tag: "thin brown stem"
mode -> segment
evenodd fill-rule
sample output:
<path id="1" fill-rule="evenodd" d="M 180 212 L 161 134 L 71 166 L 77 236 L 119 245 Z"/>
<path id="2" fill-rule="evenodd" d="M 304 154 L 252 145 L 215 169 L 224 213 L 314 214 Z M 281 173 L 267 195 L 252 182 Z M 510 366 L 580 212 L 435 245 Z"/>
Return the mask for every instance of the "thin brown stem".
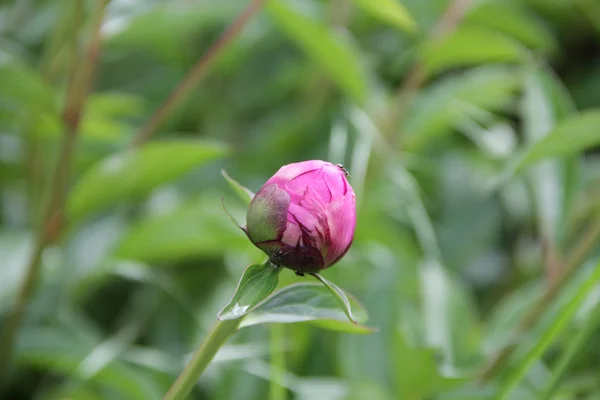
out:
<path id="1" fill-rule="evenodd" d="M 245 25 L 251 18 L 261 7 L 265 0 L 252 0 L 246 8 L 232 23 L 212 45 L 203 56 L 199 59 L 195 65 L 181 81 L 173 91 L 142 128 L 137 132 L 132 141 L 132 146 L 139 146 L 149 139 L 158 129 L 178 106 L 185 100 L 192 89 L 198 84 L 200 80 L 206 73 L 216 58 L 222 51 L 239 33 Z"/>
<path id="2" fill-rule="evenodd" d="M 589 253 L 599 241 L 600 237 L 600 219 L 596 219 L 592 224 L 582 235 L 581 238 L 571 253 L 564 269 L 559 277 L 550 284 L 542 296 L 522 319 L 516 329 L 516 336 L 520 337 L 532 328 L 544 313 L 559 292 L 584 262 Z M 480 382 L 486 382 L 493 378 L 500 369 L 513 353 L 516 348 L 516 344 L 504 348 L 495 356 L 491 360 L 482 370 L 479 375 Z"/>
<path id="3" fill-rule="evenodd" d="M 423 85 L 426 82 L 427 74 L 423 66 L 418 60 L 409 70 L 398 89 L 396 99 L 393 105 L 394 111 L 389 114 L 394 117 L 387 123 L 389 130 L 393 132 L 402 122 L 405 117 L 409 105 L 414 95 Z M 438 41 L 451 32 L 459 25 L 473 0 L 454 0 L 449 6 L 430 32 L 427 40 L 434 42 Z"/>
<path id="4" fill-rule="evenodd" d="M 556 246 L 554 242 L 548 239 L 546 235 L 542 235 L 541 241 L 542 245 L 542 252 L 543 262 L 547 280 L 549 284 L 553 284 L 559 276 L 563 268 L 561 257 Z"/>
<path id="5" fill-rule="evenodd" d="M 0 337 L 0 381 L 4 381 L 12 351 L 14 340 L 21 324 L 23 316 L 33 294 L 40 275 L 41 261 L 44 250 L 56 237 L 60 230 L 62 210 L 70 170 L 76 144 L 82 112 L 91 86 L 99 52 L 100 42 L 100 29 L 104 14 L 104 9 L 109 0 L 97 0 L 97 7 L 93 15 L 92 32 L 90 43 L 84 58 L 81 62 L 77 59 L 72 60 L 73 63 L 80 63 L 81 68 L 74 70 L 75 77 L 70 80 L 71 86 L 68 91 L 63 117 L 64 124 L 66 129 L 51 184 L 50 194 L 46 205 L 42 223 L 39 228 L 33 245 L 33 250 L 26 268 L 25 277 L 18 291 L 15 303 L 8 313 Z"/>

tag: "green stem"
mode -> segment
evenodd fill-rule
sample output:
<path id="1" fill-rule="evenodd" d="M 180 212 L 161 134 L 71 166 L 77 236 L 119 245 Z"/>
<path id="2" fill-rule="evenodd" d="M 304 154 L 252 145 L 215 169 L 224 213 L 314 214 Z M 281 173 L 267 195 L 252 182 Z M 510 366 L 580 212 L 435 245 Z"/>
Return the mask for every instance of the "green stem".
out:
<path id="1" fill-rule="evenodd" d="M 285 368 L 285 355 L 283 349 L 282 350 L 284 335 L 284 324 L 271 324 L 270 328 L 271 334 L 271 370 L 270 393 L 270 400 L 286 400 L 286 388 L 282 385 Z"/>
<path id="2" fill-rule="evenodd" d="M 201 345 L 195 352 L 192 358 L 164 397 L 164 400 L 183 400 L 191 391 L 201 375 L 222 345 L 224 344 L 231 334 L 235 332 L 243 317 L 230 320 L 219 320 L 215 325 Z"/>

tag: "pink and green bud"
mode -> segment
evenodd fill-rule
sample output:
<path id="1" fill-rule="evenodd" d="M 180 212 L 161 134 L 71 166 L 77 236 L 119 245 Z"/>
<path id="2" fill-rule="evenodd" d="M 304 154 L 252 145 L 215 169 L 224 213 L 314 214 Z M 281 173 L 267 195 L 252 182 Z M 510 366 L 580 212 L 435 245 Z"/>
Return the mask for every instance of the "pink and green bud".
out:
<path id="1" fill-rule="evenodd" d="M 254 244 L 266 253 L 274 264 L 289 268 L 299 273 L 312 273 L 326 268 L 338 262 L 349 248 L 353 239 L 356 221 L 355 194 L 346 178 L 346 173 L 344 169 L 328 162 L 314 160 L 291 164 L 281 167 L 277 173 L 269 179 L 252 200 L 247 213 L 247 234 Z"/>

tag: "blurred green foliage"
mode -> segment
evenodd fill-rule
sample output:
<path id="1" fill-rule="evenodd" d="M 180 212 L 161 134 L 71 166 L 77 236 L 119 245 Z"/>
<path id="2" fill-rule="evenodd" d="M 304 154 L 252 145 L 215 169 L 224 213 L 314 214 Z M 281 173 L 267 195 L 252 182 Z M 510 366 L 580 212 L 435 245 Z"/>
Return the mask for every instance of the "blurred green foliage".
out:
<path id="1" fill-rule="evenodd" d="M 103 22 L 98 70 L 82 121 L 65 206 L 67 220 L 62 233 L 42 254 L 42 275 L 18 335 L 4 399 L 161 399 L 232 293 L 245 267 L 264 259 L 221 210 L 221 197 L 237 220 L 244 221 L 245 207 L 220 174 L 221 168 L 254 191 L 283 164 L 314 158 L 345 164 L 358 197 L 358 227 L 351 252 L 323 275 L 355 295 L 370 313 L 367 325 L 379 330 L 371 335 L 350 335 L 347 321 L 304 321 L 296 314 L 284 325 L 265 325 L 287 312 L 267 302 L 221 350 L 196 387 L 193 399 L 461 400 L 474 399 L 600 399 L 598 261 L 598 237 L 585 234 L 598 223 L 600 163 L 600 3 L 596 0 L 401 0 L 270 0 L 218 56 L 203 80 L 149 142 L 136 150 L 129 145 L 136 133 L 247 2 L 240 0 L 111 0 Z M 87 46 L 94 0 L 11 0 L 0 3 L 0 324 L 14 302 L 46 203 L 65 128 L 62 115 L 73 54 Z M 574 263 L 580 267 L 545 305 L 535 326 L 517 335 L 519 323 L 558 277 L 588 238 L 590 242 Z M 486 384 L 477 385 L 475 377 L 502 347 L 514 345 L 516 349 Z M 285 270 L 280 276 L 281 285 L 310 281 Z M 308 300 L 319 297 L 317 285 L 296 289 Z M 318 305 L 323 316 L 342 312 L 326 301 Z"/>

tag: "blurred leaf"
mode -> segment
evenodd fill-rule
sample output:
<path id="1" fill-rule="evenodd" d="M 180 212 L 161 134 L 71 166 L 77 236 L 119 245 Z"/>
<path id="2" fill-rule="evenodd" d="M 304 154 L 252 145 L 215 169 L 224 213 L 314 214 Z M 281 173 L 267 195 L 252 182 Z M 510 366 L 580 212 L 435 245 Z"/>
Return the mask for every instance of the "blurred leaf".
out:
<path id="1" fill-rule="evenodd" d="M 537 165 L 529 171 L 536 204 L 535 208 L 538 214 L 539 228 L 544 240 L 548 241 L 549 251 L 555 252 L 560 240 L 565 234 L 563 229 L 567 224 L 570 208 L 570 202 L 574 198 L 576 187 L 575 181 L 578 163 L 575 158 L 560 160 L 549 160 Z M 556 84 L 550 75 L 543 69 L 532 65 L 526 73 L 525 90 L 522 106 L 523 122 L 523 132 L 528 142 L 533 143 L 547 136 L 568 111 L 562 104 L 569 103 L 570 98 L 556 90 Z M 558 261 L 549 258 L 550 263 Z M 555 254 L 550 257 L 555 258 Z"/>
<path id="2" fill-rule="evenodd" d="M 148 217 L 135 224 L 125 236 L 116 252 L 119 257 L 129 259 L 152 262 L 183 260 L 195 257 L 221 256 L 225 251 L 249 247 L 249 242 L 244 234 L 237 228 L 232 226 L 220 206 L 221 198 L 215 194 L 193 198 L 172 210 L 155 216 Z"/>
<path id="3" fill-rule="evenodd" d="M 7 108 L 16 113 L 23 109 L 27 109 L 38 112 L 56 115 L 58 111 L 58 107 L 55 100 L 55 96 L 51 86 L 44 81 L 38 72 L 20 63 L 14 62 L 8 63 L 3 65 L 0 53 L 0 86 L 2 89 L 0 92 L 0 109 Z"/>
<path id="4" fill-rule="evenodd" d="M 417 24 L 403 5 L 397 0 L 379 0 L 375 1 L 369 0 L 353 0 L 356 4 L 374 17 L 380 20 L 407 32 L 414 32 L 417 28 Z"/>
<path id="5" fill-rule="evenodd" d="M 263 264 L 255 264 L 248 267 L 245 271 L 239 282 L 235 292 L 229 303 L 219 312 L 218 319 L 223 320 L 237 319 L 245 315 L 251 311 L 268 297 L 278 286 L 278 276 L 281 271 L 281 267 L 276 267 L 269 261 Z"/>
<path id="6" fill-rule="evenodd" d="M 575 6 L 579 8 L 581 15 L 585 17 L 590 23 L 595 28 L 597 35 L 600 35 L 600 4 L 594 0 L 574 0 L 573 2 Z"/>
<path id="7" fill-rule="evenodd" d="M 535 282 L 515 289 L 498 303 L 494 309 L 489 314 L 486 330 L 486 336 L 484 344 L 485 348 L 495 352 L 514 343 L 514 334 L 520 322 L 527 312 L 540 297 L 544 287 L 539 282 Z"/>
<path id="8" fill-rule="evenodd" d="M 545 158 L 556 157 L 564 157 L 587 149 L 600 144 L 600 136 L 597 128 L 600 123 L 600 111 L 596 110 L 588 110 L 567 118 L 556 126 L 556 128 L 549 134 L 535 143 L 526 152 L 518 167 L 521 169 L 536 162 Z"/>
<path id="9" fill-rule="evenodd" d="M 479 322 L 474 304 L 468 292 L 439 262 L 431 260 L 425 260 L 420 267 L 422 310 L 424 322 L 424 343 L 428 346 L 439 350 L 441 368 L 453 373 L 461 367 L 474 367 L 474 360 L 481 358 L 480 352 L 481 337 L 478 326 Z"/>
<path id="10" fill-rule="evenodd" d="M 0 231 L 0 258 L 2 261 L 2 279 L 0 279 L 0 316 L 12 303 L 11 298 L 16 292 L 19 285 L 25 275 L 28 261 L 33 246 L 31 234 L 24 231 Z"/>
<path id="11" fill-rule="evenodd" d="M 422 51 L 421 57 L 423 65 L 428 74 L 434 75 L 446 69 L 457 67 L 474 65 L 486 63 L 519 61 L 526 54 L 517 42 L 503 34 L 486 29 L 477 27 L 462 26 L 439 42 L 431 42 L 425 45 Z"/>
<path id="12" fill-rule="evenodd" d="M 529 370 L 544 354 L 561 333 L 563 332 L 578 310 L 581 305 L 591 292 L 600 282 L 600 262 L 593 267 L 588 279 L 582 282 L 575 295 L 570 301 L 566 303 L 553 315 L 551 323 L 539 337 L 535 339 L 535 344 L 519 362 L 509 375 L 503 384 L 500 389 L 498 399 L 503 400 L 508 399 L 511 393 L 525 376 Z"/>
<path id="13" fill-rule="evenodd" d="M 566 347 L 557 361 L 553 370 L 551 378 L 546 386 L 543 399 L 551 399 L 559 383 L 567 373 L 577 358 L 582 357 L 585 349 L 592 339 L 594 334 L 597 333 L 600 326 L 600 309 L 597 308 L 591 312 L 591 316 L 584 321 L 583 325 L 570 341 L 567 342 Z"/>
<path id="14" fill-rule="evenodd" d="M 246 204 L 250 204 L 255 195 L 256 194 L 229 176 L 225 170 L 220 171 L 231 188 L 242 201 Z"/>
<path id="15" fill-rule="evenodd" d="M 140 97 L 123 93 L 115 93 L 107 92 L 105 93 L 97 93 L 89 97 L 81 124 L 81 132 L 82 136 L 88 139 L 118 141 L 123 142 L 131 137 L 129 135 L 133 130 L 133 125 L 125 122 L 125 118 L 139 117 L 143 109 L 143 102 Z"/>
<path id="16" fill-rule="evenodd" d="M 77 219 L 87 214 L 119 201 L 132 197 L 136 197 L 146 194 L 159 185 L 174 179 L 195 168 L 225 155 L 227 149 L 220 144 L 190 140 L 171 140 L 173 141 L 152 142 L 137 150 L 130 150 L 111 155 L 85 172 L 73 189 L 67 203 L 67 211 L 72 218 Z"/>
<path id="17" fill-rule="evenodd" d="M 494 1 L 479 2 L 473 7 L 465 18 L 464 23 L 473 23 L 481 25 L 485 27 L 494 29 L 511 36 L 530 48 L 545 51 L 551 50 L 556 46 L 555 39 L 547 28 L 535 14 L 530 13 L 527 9 L 516 2 Z"/>
<path id="18" fill-rule="evenodd" d="M 280 0 L 269 0 L 267 6 L 269 13 L 282 31 L 292 39 L 319 65 L 329 74 L 330 78 L 336 82 L 344 91 L 357 102 L 361 103 L 365 98 L 367 86 L 366 79 L 361 69 L 360 59 L 358 54 L 349 42 L 336 35 L 326 27 L 288 7 Z"/>
<path id="19" fill-rule="evenodd" d="M 366 381 L 364 382 L 352 382 L 349 392 L 347 396 L 342 399 L 344 400 L 391 400 L 395 398 L 378 385 Z"/>
<path id="20" fill-rule="evenodd" d="M 402 128 L 405 150 L 417 151 L 422 149 L 434 139 L 445 134 L 453 133 L 453 128 L 463 120 L 464 116 L 476 110 L 499 111 L 506 107 L 514 99 L 516 91 L 520 88 L 522 82 L 521 77 L 517 70 L 496 66 L 486 66 L 471 70 L 459 75 L 446 78 L 424 90 L 415 100 L 407 113 L 408 116 Z"/>
<path id="21" fill-rule="evenodd" d="M 265 323 L 286 323 L 309 322 L 322 328 L 341 332 L 366 334 L 375 332 L 372 328 L 349 322 L 347 316 L 340 307 L 338 301 L 328 288 L 320 284 L 314 283 L 300 283 L 287 286 L 278 291 L 257 307 L 242 320 L 241 327 L 250 326 Z M 367 312 L 354 298 L 350 297 L 349 302 L 352 308 L 355 319 L 361 324 L 367 321 Z"/>
<path id="22" fill-rule="evenodd" d="M 400 322 L 398 318 L 412 328 L 417 328 L 420 322 L 410 311 L 409 307 L 414 298 L 404 290 L 418 285 L 410 274 L 414 271 L 414 264 L 409 262 L 402 250 L 392 251 L 378 243 L 367 241 L 358 267 L 367 270 L 360 280 L 362 290 L 361 299 L 369 313 L 370 324 L 380 330 L 375 334 L 366 336 L 344 335 L 338 340 L 336 365 L 343 377 L 351 382 L 365 380 L 376 383 L 383 387 L 393 388 L 397 393 L 396 356 L 392 350 L 396 340 L 395 331 Z"/>
<path id="23" fill-rule="evenodd" d="M 71 334 L 66 329 L 50 328 L 39 328 L 31 327 L 23 330 L 20 334 L 16 355 L 17 362 L 21 365 L 28 365 L 40 368 L 47 368 L 54 372 L 69 378 L 77 380 L 86 378 L 74 375 L 77 367 L 96 345 L 92 338 L 83 339 Z M 115 393 L 122 394 L 117 398 L 148 400 L 161 398 L 163 389 L 156 384 L 149 375 L 118 360 L 112 362 L 90 378 L 89 382 L 109 388 Z"/>
<path id="24" fill-rule="evenodd" d="M 396 357 L 398 388 L 398 397 L 402 399 L 421 399 L 426 398 L 440 392 L 445 389 L 460 382 L 458 379 L 453 379 L 442 377 L 438 371 L 437 358 L 438 355 L 435 349 L 426 348 L 414 346 L 407 343 L 404 333 L 398 330 L 396 339 L 394 343 Z"/>
<path id="25" fill-rule="evenodd" d="M 171 4 L 151 3 L 151 8 L 137 15 L 117 15 L 109 26 L 106 46 L 110 49 L 125 49 L 131 52 L 136 50 L 156 54 L 166 61 L 172 62 L 180 60 L 182 53 L 182 45 L 188 44 L 188 38 L 217 24 L 222 24 L 232 19 L 240 3 L 229 1 L 221 1 L 218 5 L 210 2 L 190 6 L 182 4 Z M 193 45 L 187 48 L 192 49 Z"/>

